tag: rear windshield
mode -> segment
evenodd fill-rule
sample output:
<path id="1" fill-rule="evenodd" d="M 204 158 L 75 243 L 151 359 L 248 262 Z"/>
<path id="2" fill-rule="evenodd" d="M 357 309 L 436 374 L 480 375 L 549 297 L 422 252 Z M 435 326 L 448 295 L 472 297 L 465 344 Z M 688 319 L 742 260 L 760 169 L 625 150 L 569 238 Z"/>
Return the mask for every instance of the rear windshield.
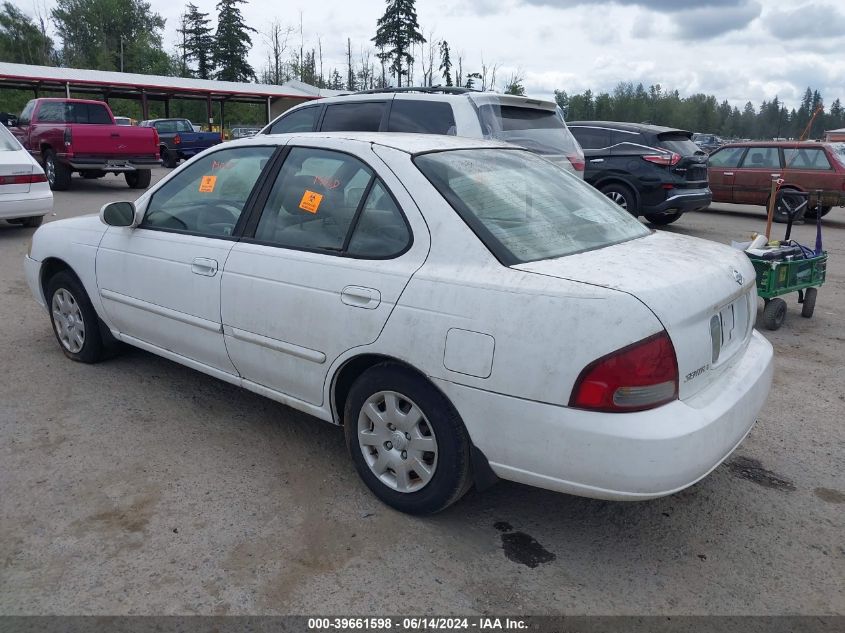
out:
<path id="1" fill-rule="evenodd" d="M 845 167 L 845 143 L 833 143 L 828 146 L 830 148 L 832 156 L 840 166 Z"/>
<path id="2" fill-rule="evenodd" d="M 627 212 L 581 180 L 531 152 L 502 149 L 476 149 L 439 152 L 420 155 L 415 160 L 416 165 L 497 258 L 505 265 L 509 265 L 563 256 L 594 249 L 648 235 L 649 231 Z"/>
<path id="3" fill-rule="evenodd" d="M 7 129 L 4 125 L 0 124 L 0 151 L 14 151 L 22 149 L 22 147 L 11 133 Z"/>
<path id="4" fill-rule="evenodd" d="M 583 154 L 579 145 L 567 127 L 560 111 L 528 107 L 493 104 L 479 105 L 479 111 L 484 137 L 509 142 L 541 154 L 570 156 Z"/>
<path id="5" fill-rule="evenodd" d="M 689 133 L 681 132 L 666 132 L 658 135 L 659 147 L 678 153 L 682 156 L 687 156 L 706 153 L 692 141 Z M 706 139 L 699 139 L 704 141 Z"/>

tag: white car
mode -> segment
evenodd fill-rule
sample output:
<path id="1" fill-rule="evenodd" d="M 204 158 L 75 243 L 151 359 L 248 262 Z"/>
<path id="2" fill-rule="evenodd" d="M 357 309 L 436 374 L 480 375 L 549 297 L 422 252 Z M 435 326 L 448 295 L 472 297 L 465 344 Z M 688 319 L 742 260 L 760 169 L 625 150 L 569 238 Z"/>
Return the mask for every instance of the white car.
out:
<path id="1" fill-rule="evenodd" d="M 133 203 L 116 201 L 94 215 L 49 223 L 36 232 L 25 266 L 31 291 L 48 312 L 62 350 L 71 359 L 94 363 L 114 340 L 126 342 L 344 427 L 357 472 L 380 499 L 407 513 L 435 513 L 460 498 L 473 482 L 483 486 L 499 477 L 557 491 L 604 499 L 635 500 L 669 495 L 702 479 L 733 451 L 749 431 L 768 394 L 772 377 L 772 346 L 753 329 L 757 303 L 754 270 L 744 253 L 709 241 L 651 231 L 591 187 L 531 152 L 507 144 L 438 136 L 367 134 L 260 136 L 215 146 L 173 172 Z"/>
<path id="2" fill-rule="evenodd" d="M 36 227 L 41 225 L 44 216 L 53 210 L 53 196 L 42 168 L 30 154 L 4 126 L 0 124 L 0 219 L 28 227 Z"/>

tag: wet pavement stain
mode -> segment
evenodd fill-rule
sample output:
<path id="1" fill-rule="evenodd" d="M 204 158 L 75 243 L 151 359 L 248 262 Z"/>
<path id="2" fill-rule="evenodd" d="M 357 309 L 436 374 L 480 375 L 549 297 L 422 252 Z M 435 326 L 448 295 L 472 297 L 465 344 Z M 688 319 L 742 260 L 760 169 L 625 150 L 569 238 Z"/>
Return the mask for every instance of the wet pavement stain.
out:
<path id="1" fill-rule="evenodd" d="M 741 456 L 737 456 L 727 463 L 727 467 L 734 476 L 744 479 L 765 487 L 779 490 L 792 491 L 796 490 L 795 486 L 791 481 L 781 478 L 775 473 L 764 468 L 760 462 L 752 458 Z"/>
<path id="2" fill-rule="evenodd" d="M 845 493 L 834 489 L 819 487 L 814 489 L 814 494 L 820 499 L 829 503 L 840 504 L 845 503 Z"/>
<path id="3" fill-rule="evenodd" d="M 493 527 L 501 533 L 502 547 L 506 557 L 513 562 L 525 565 L 530 568 L 535 568 L 542 564 L 548 563 L 556 559 L 556 555 L 543 547 L 537 540 L 522 531 L 514 531 L 511 525 L 506 522 L 496 522 Z"/>

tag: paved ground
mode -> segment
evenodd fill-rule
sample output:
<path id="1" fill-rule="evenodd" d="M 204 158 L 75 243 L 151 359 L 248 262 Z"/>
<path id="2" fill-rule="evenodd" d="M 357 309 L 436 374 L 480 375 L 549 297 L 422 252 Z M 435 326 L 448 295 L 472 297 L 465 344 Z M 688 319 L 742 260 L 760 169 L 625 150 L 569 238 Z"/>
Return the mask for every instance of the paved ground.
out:
<path id="1" fill-rule="evenodd" d="M 147 353 L 134 351 L 95 367 L 72 363 L 61 355 L 45 316 L 28 295 L 20 265 L 32 231 L 0 224 L 0 489 L 0 613 L 150 614 L 388 613 L 817 614 L 845 613 L 845 512 L 844 376 L 845 368 L 845 209 L 834 209 L 824 228 L 832 263 L 813 320 L 802 319 L 795 303 L 782 330 L 766 334 L 777 350 L 775 387 L 756 427 L 733 459 L 697 486 L 665 500 L 627 504 L 580 499 L 502 482 L 484 494 L 472 493 L 448 511 L 431 519 L 410 518 L 381 506 L 357 480 L 337 428 Z M 724 206 L 684 217 L 671 230 L 725 242 L 764 228 L 762 209 Z M 134 197 L 121 180 L 110 177 L 99 181 L 74 180 L 75 190 L 56 195 L 56 219 L 97 210 L 105 201 Z M 802 226 L 796 237 L 812 244 L 813 227 Z"/>

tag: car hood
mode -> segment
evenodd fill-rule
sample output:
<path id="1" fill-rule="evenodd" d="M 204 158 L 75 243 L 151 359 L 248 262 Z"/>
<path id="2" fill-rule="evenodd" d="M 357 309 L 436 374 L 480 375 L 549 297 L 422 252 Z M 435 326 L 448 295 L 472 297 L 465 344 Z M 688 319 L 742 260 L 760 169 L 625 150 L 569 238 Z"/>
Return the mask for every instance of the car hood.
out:
<path id="1" fill-rule="evenodd" d="M 713 381 L 745 346 L 750 337 L 756 311 L 755 272 L 748 258 L 743 252 L 706 240 L 663 232 L 656 232 L 646 237 L 575 255 L 517 265 L 520 270 L 591 284 L 628 293 L 643 302 L 662 323 L 672 339 L 678 359 L 681 398 L 692 396 Z M 714 351 L 713 317 L 719 317 L 719 331 L 715 334 L 718 358 Z"/>

